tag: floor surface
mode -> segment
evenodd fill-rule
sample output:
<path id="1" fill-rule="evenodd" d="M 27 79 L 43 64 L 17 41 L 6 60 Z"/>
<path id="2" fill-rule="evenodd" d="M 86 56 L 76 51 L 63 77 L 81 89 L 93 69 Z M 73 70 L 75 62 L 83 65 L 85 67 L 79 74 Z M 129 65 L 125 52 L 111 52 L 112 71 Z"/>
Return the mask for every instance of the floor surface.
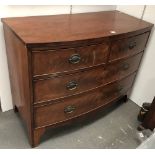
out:
<path id="1" fill-rule="evenodd" d="M 137 115 L 140 108 L 136 104 L 129 100 L 127 103 L 120 104 L 120 105 L 112 109 L 109 113 L 93 122 L 85 123 L 87 124 L 78 125 L 61 129 L 54 131 L 49 131 L 42 137 L 41 144 L 37 148 L 43 148 L 60 149 L 64 148 L 65 149 L 73 149 L 77 148 L 86 149 L 84 148 L 91 149 L 128 149 L 132 148 L 133 149 L 139 146 L 140 142 L 137 138 L 137 131 L 136 129 L 139 124 L 137 120 Z M 0 112 L 0 148 L 31 148 L 28 142 L 27 135 L 21 122 L 17 114 L 16 114 L 11 110 L 4 113 Z"/>

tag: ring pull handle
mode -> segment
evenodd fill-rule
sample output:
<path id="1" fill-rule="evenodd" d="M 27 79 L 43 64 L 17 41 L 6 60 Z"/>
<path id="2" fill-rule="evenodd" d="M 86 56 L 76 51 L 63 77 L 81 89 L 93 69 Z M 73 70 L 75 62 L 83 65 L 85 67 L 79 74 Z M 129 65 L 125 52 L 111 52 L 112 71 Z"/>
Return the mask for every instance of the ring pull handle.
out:
<path id="1" fill-rule="evenodd" d="M 129 48 L 130 50 L 134 48 L 135 46 L 136 48 L 136 42 L 133 42 L 129 44 Z"/>
<path id="2" fill-rule="evenodd" d="M 118 84 L 117 91 L 119 91 L 119 92 L 123 90 L 123 86 L 119 85 Z"/>
<path id="3" fill-rule="evenodd" d="M 64 108 L 64 110 L 65 113 L 71 113 L 75 111 L 76 109 L 76 107 L 72 105 L 70 105 Z"/>
<path id="4" fill-rule="evenodd" d="M 123 71 L 124 70 L 128 70 L 130 66 L 128 63 L 124 63 L 122 66 Z"/>
<path id="5" fill-rule="evenodd" d="M 80 62 L 81 58 L 79 54 L 74 54 L 69 58 L 69 62 L 72 64 L 76 64 Z"/>
<path id="6" fill-rule="evenodd" d="M 78 85 L 76 81 L 70 81 L 66 86 L 66 87 L 68 90 L 72 90 L 76 89 Z"/>

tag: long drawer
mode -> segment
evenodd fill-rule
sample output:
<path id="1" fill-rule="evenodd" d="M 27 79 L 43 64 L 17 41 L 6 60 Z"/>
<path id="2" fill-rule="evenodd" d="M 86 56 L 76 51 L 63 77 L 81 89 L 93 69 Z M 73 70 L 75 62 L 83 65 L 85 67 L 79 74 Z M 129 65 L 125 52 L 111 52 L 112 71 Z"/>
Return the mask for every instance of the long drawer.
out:
<path id="1" fill-rule="evenodd" d="M 109 64 L 106 69 L 104 66 L 100 66 L 96 67 L 93 69 L 85 70 L 85 71 L 72 74 L 68 75 L 60 76 L 44 80 L 39 80 L 34 82 L 34 102 L 40 102 L 58 98 L 61 97 L 72 95 L 78 93 L 97 87 L 124 77 L 132 73 L 138 69 L 138 65 L 139 65 L 142 54 L 143 53 L 141 53 L 137 55 L 124 60 L 119 62 Z"/>
<path id="2" fill-rule="evenodd" d="M 108 51 L 109 47 L 107 43 L 103 43 L 105 44 L 100 44 L 87 46 L 74 48 L 64 49 L 55 50 L 43 51 L 35 51 L 31 54 L 33 54 L 32 64 L 33 68 L 33 75 L 35 76 L 45 74 L 50 74 L 60 72 L 64 72 L 74 70 L 81 68 L 83 68 L 99 64 L 103 64 L 106 63 L 108 54 Z"/>
<path id="3" fill-rule="evenodd" d="M 115 41 L 112 42 L 110 56 L 110 61 L 112 61 L 126 57 L 133 55 L 140 52 L 144 50 L 149 34 L 149 32 L 136 36 L 129 38 L 119 40 Z"/>
<path id="4" fill-rule="evenodd" d="M 132 85 L 135 75 L 136 74 L 133 74 L 127 78 L 124 79 L 105 86 L 89 92 L 66 98 L 62 100 L 56 101 L 48 105 L 44 105 L 39 107 L 35 107 L 34 110 L 35 123 L 35 127 L 45 126 L 62 121 L 75 117 L 102 106 L 108 102 L 108 101 L 125 94 L 129 89 Z"/>

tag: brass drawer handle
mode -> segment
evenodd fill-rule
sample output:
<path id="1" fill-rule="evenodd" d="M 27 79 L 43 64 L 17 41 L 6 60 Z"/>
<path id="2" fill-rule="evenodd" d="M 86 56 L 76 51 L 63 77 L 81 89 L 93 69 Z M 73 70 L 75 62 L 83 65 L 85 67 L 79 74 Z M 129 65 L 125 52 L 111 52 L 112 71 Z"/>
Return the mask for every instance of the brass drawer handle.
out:
<path id="1" fill-rule="evenodd" d="M 76 107 L 72 105 L 70 105 L 64 108 L 64 110 L 65 113 L 71 113 L 75 111 L 76 109 Z"/>
<path id="2" fill-rule="evenodd" d="M 66 86 L 66 87 L 68 90 L 72 90 L 76 89 L 78 85 L 76 81 L 70 81 Z"/>
<path id="3" fill-rule="evenodd" d="M 124 63 L 122 66 L 123 71 L 124 70 L 128 70 L 130 66 L 128 63 Z"/>
<path id="4" fill-rule="evenodd" d="M 136 48 L 136 42 L 133 42 L 129 44 L 129 48 L 130 50 L 134 48 L 135 46 Z"/>
<path id="5" fill-rule="evenodd" d="M 118 84 L 117 91 L 119 91 L 119 92 L 123 90 L 123 86 L 119 85 Z"/>
<path id="6" fill-rule="evenodd" d="M 69 58 L 69 62 L 72 64 L 76 64 L 80 62 L 81 58 L 79 54 L 74 54 Z"/>

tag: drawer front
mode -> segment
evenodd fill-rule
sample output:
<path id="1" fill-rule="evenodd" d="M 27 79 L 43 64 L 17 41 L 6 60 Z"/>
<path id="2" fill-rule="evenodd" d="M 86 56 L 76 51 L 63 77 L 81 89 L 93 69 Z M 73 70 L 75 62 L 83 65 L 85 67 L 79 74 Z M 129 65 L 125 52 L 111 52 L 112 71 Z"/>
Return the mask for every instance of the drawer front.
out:
<path id="1" fill-rule="evenodd" d="M 106 73 L 104 67 L 105 66 L 101 66 L 96 68 L 83 71 L 72 74 L 61 76 L 55 77 L 50 79 L 34 81 L 34 101 L 36 102 L 45 101 L 62 97 L 71 95 L 85 91 L 96 87 L 106 82 Z"/>
<path id="2" fill-rule="evenodd" d="M 95 65 L 101 64 L 106 62 L 108 53 L 108 44 L 104 43 L 106 44 L 91 45 L 91 46 L 80 47 L 67 49 L 62 49 L 50 51 L 37 51 L 33 52 L 33 59 L 32 63 L 33 67 L 33 75 L 52 74 L 52 73 L 69 71 L 78 69 Z"/>
<path id="3" fill-rule="evenodd" d="M 45 101 L 71 95 L 85 91 L 105 84 L 108 82 L 111 82 L 126 76 L 132 73 L 138 69 L 138 67 L 142 54 L 142 53 L 139 54 L 133 57 L 131 57 L 121 62 L 120 62 L 109 64 L 109 65 L 105 70 L 104 66 L 98 66 L 97 68 L 91 69 L 85 71 L 72 74 L 68 75 L 61 76 L 45 80 L 41 80 L 37 81 L 34 82 L 34 101 L 37 102 Z"/>
<path id="4" fill-rule="evenodd" d="M 119 41 L 114 41 L 111 46 L 110 59 L 110 61 L 113 61 L 121 58 L 130 56 L 140 52 L 144 50 L 149 34 L 149 33 L 150 32 L 146 33 L 133 37 L 125 39 L 117 40 Z"/>
<path id="5" fill-rule="evenodd" d="M 124 77 L 134 72 L 138 69 L 143 53 L 144 52 L 142 52 L 138 54 L 130 57 L 126 59 L 111 63 L 107 66 L 106 71 L 107 69 L 106 77 L 109 81 L 113 81 L 120 78 Z"/>
<path id="6" fill-rule="evenodd" d="M 66 98 L 62 100 L 60 100 L 54 103 L 54 102 L 48 105 L 37 107 L 34 108 L 35 122 L 35 127 L 38 127 L 50 125 L 59 122 L 76 117 L 80 115 L 88 112 L 101 106 L 103 106 L 107 103 L 115 98 L 125 94 L 129 89 L 132 85 L 135 75 L 134 73 L 133 75 L 120 81 L 107 85 L 104 87 L 97 88 L 96 90 L 91 91 L 74 96 Z"/>

